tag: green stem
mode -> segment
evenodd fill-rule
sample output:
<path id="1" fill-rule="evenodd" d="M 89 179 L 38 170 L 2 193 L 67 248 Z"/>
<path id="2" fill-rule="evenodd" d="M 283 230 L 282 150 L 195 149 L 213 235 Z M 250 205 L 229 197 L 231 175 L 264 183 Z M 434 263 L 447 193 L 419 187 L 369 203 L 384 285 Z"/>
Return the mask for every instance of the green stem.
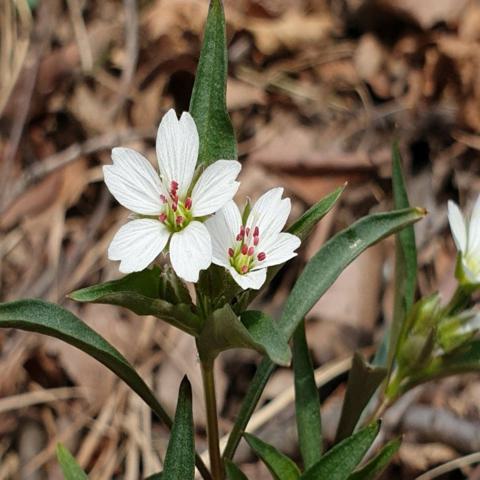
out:
<path id="1" fill-rule="evenodd" d="M 218 417 L 217 412 L 215 386 L 214 373 L 214 359 L 201 359 L 201 365 L 207 421 L 207 434 L 211 471 L 213 480 L 224 480 L 225 476 L 223 464 L 220 453 L 219 442 Z"/>

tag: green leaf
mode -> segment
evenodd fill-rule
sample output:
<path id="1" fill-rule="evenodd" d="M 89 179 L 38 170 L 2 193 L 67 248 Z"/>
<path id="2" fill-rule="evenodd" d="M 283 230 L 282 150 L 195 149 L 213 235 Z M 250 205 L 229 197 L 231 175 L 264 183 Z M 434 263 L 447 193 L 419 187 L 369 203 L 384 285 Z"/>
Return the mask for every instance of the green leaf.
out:
<path id="1" fill-rule="evenodd" d="M 153 474 L 147 477 L 145 480 L 162 480 L 163 476 L 163 472 L 159 472 L 154 474 Z"/>
<path id="2" fill-rule="evenodd" d="M 368 247 L 388 236 L 417 221 L 424 217 L 426 211 L 414 208 L 370 215 L 361 219 L 348 228 L 338 233 L 325 244 L 310 260 L 295 284 L 286 302 L 280 322 L 280 328 L 290 337 L 298 324 L 344 269 L 348 265 L 362 252 Z"/>
<path id="3" fill-rule="evenodd" d="M 286 366 L 290 365 L 292 356 L 291 351 L 286 338 L 282 335 L 274 321 L 267 315 L 259 311 L 246 311 L 241 314 L 241 321 L 248 331 L 251 337 L 258 346 L 260 350 L 264 353 L 275 363 L 279 365 Z"/>
<path id="4" fill-rule="evenodd" d="M 412 224 L 396 234 L 395 241 L 395 250 L 396 254 L 395 267 L 395 289 L 394 308 L 392 324 L 389 330 L 389 342 L 387 364 L 389 370 L 392 368 L 399 336 L 407 313 L 413 305 L 415 294 L 417 270 L 417 257 L 414 228 Z M 392 180 L 394 204 L 396 209 L 402 209 L 411 207 L 409 201 L 402 169 L 400 152 L 397 144 L 395 143 L 392 148 Z"/>
<path id="5" fill-rule="evenodd" d="M 125 358 L 118 351 L 96 332 L 70 312 L 57 305 L 37 299 L 29 299 L 0 304 L 0 328 L 16 328 L 48 335 L 64 341 L 78 348 L 93 357 L 112 371 L 136 392 L 155 413 L 168 427 L 172 426 L 172 421 L 151 390 Z M 197 465 L 204 478 L 209 478 L 208 470 L 197 455 Z"/>
<path id="6" fill-rule="evenodd" d="M 319 461 L 321 457 L 322 447 L 322 432 L 319 395 L 314 376 L 314 372 L 312 363 L 305 334 L 305 323 L 303 320 L 295 331 L 293 339 L 293 360 L 295 395 L 295 403 L 296 419 L 300 450 L 303 460 L 304 468 L 307 469 Z"/>
<path id="7" fill-rule="evenodd" d="M 65 480 L 88 480 L 88 476 L 81 468 L 78 464 L 75 459 L 65 447 L 61 443 L 57 443 L 56 452 L 57 458 L 64 476 Z"/>
<path id="8" fill-rule="evenodd" d="M 192 409 L 192 397 L 191 386 L 186 376 L 180 386 L 178 401 L 172 430 L 165 458 L 162 480 L 194 480 L 195 472 L 195 458 L 194 431 Z"/>
<path id="9" fill-rule="evenodd" d="M 139 315 L 153 315 L 194 336 L 198 335 L 202 327 L 202 320 L 192 312 L 192 308 L 190 298 L 185 288 L 178 279 L 174 279 L 171 273 L 162 272 L 157 267 L 153 269 L 132 273 L 120 279 L 84 288 L 71 293 L 68 297 L 79 302 L 84 302 L 117 305 L 128 309 Z M 183 303 L 173 304 L 169 302 L 185 302 Z M 165 299 L 159 298 L 162 294 Z"/>
<path id="10" fill-rule="evenodd" d="M 210 357 L 215 358 L 220 352 L 234 348 L 247 348 L 256 350 L 267 355 L 276 363 L 282 365 L 289 365 L 291 358 L 291 353 L 287 340 L 281 334 L 271 318 L 261 312 L 253 311 L 242 312 L 241 318 L 235 314 L 230 305 L 226 305 L 212 313 L 205 323 L 205 327 L 197 340 L 197 346 L 201 357 L 206 358 Z"/>
<path id="11" fill-rule="evenodd" d="M 389 464 L 392 458 L 397 452 L 401 444 L 401 439 L 397 438 L 387 443 L 373 459 L 368 462 L 365 466 L 351 474 L 348 478 L 348 480 L 374 480 L 380 476 Z"/>
<path id="12" fill-rule="evenodd" d="M 336 443 L 351 435 L 354 430 L 362 412 L 368 403 L 370 399 L 386 376 L 386 368 L 370 365 L 360 353 L 356 352 L 353 358 L 353 361 L 348 380 L 347 388 L 342 408 L 342 411 L 336 436 Z"/>
<path id="13" fill-rule="evenodd" d="M 246 476 L 234 463 L 227 459 L 225 462 L 225 465 L 227 477 L 228 480 L 248 480 Z"/>
<path id="14" fill-rule="evenodd" d="M 421 209 L 409 209 L 371 215 L 361 219 L 346 229 L 338 233 L 322 246 L 315 256 L 310 261 L 297 281 L 286 303 L 278 326 L 286 337 L 290 337 L 297 326 L 316 302 L 334 282 L 345 268 L 366 249 L 380 240 L 406 226 L 422 218 L 426 212 Z M 260 364 L 247 392 L 226 446 L 224 454 L 225 458 L 232 458 L 246 425 L 256 406 L 269 377 L 274 370 L 274 366 L 268 359 L 264 359 Z"/>
<path id="15" fill-rule="evenodd" d="M 218 159 L 237 159 L 236 139 L 231 121 L 226 108 L 226 86 L 228 65 L 225 21 L 223 8 L 221 0 L 211 0 L 208 16 L 205 28 L 203 43 L 197 70 L 189 109 L 195 121 L 198 130 L 200 141 L 199 158 L 198 163 L 207 166 Z"/>
<path id="16" fill-rule="evenodd" d="M 375 422 L 346 439 L 327 452 L 318 463 L 309 469 L 301 476 L 301 480 L 317 480 L 321 479 L 336 480 L 347 480 L 349 476 L 361 461 L 377 436 L 381 422 Z"/>
<path id="17" fill-rule="evenodd" d="M 299 237 L 302 241 L 306 239 L 313 229 L 324 216 L 331 210 L 338 200 L 346 187 L 345 183 L 343 186 L 339 187 L 323 198 L 309 209 L 289 227 L 288 232 Z"/>
<path id="18" fill-rule="evenodd" d="M 248 433 L 244 433 L 244 436 L 250 446 L 262 460 L 268 468 L 275 480 L 294 480 L 300 478 L 300 471 L 295 463 L 289 458 L 280 452 L 274 447 L 270 445 L 258 438 Z"/>

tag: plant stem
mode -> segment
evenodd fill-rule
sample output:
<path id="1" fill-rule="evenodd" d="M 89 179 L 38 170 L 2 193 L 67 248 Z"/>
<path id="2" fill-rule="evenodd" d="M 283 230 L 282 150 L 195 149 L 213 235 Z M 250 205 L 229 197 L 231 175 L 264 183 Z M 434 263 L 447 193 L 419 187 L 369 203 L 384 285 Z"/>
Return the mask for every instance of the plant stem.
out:
<path id="1" fill-rule="evenodd" d="M 214 373 L 214 359 L 201 359 L 201 365 L 207 421 L 207 432 L 209 453 L 212 476 L 213 480 L 224 480 L 224 471 L 223 464 L 220 453 L 219 444 L 218 417 L 217 412 L 215 386 Z"/>

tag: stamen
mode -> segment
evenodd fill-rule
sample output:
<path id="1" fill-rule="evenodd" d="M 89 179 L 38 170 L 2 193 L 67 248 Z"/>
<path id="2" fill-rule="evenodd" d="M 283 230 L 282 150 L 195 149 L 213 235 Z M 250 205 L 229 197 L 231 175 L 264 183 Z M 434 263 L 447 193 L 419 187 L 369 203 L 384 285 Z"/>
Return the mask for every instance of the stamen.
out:
<path id="1" fill-rule="evenodd" d="M 181 225 L 184 221 L 184 217 L 180 215 L 178 216 L 177 216 L 175 220 L 177 225 Z"/>
<path id="2" fill-rule="evenodd" d="M 257 225 L 254 230 L 254 237 L 258 237 L 259 235 L 259 228 Z"/>
<path id="3" fill-rule="evenodd" d="M 257 259 L 260 261 L 264 261 L 266 258 L 266 254 L 265 252 L 261 252 L 257 255 Z"/>
<path id="4" fill-rule="evenodd" d="M 251 245 L 248 249 L 248 256 L 253 256 L 254 252 L 254 247 L 252 246 Z"/>
<path id="5" fill-rule="evenodd" d="M 245 245 L 242 245 L 241 249 L 241 253 L 244 255 L 246 255 L 248 253 L 248 249 L 247 245 L 243 244 Z"/>
<path id="6" fill-rule="evenodd" d="M 241 241 L 243 237 L 242 238 L 241 234 L 238 234 L 236 237 L 236 241 Z"/>
<path id="7" fill-rule="evenodd" d="M 159 216 L 159 221 L 163 223 L 166 221 L 167 217 L 168 216 L 164 213 L 161 213 Z"/>
<path id="8" fill-rule="evenodd" d="M 161 194 L 160 197 L 160 201 L 163 203 L 167 203 L 167 197 L 166 199 L 165 195 Z"/>
<path id="9" fill-rule="evenodd" d="M 246 236 L 248 237 L 250 233 L 250 229 L 248 226 L 246 229 Z"/>
<path id="10" fill-rule="evenodd" d="M 228 254 L 231 258 L 232 257 L 234 256 L 234 252 L 233 248 L 229 248 L 228 250 Z"/>
<path id="11" fill-rule="evenodd" d="M 188 211 L 191 208 L 192 204 L 192 199 L 189 197 L 187 197 L 184 204 L 185 207 Z"/>
<path id="12" fill-rule="evenodd" d="M 176 212 L 178 208 L 178 206 L 176 202 L 175 201 L 172 205 L 172 207 L 171 207 L 174 212 Z"/>
<path id="13" fill-rule="evenodd" d="M 248 267 L 247 265 L 243 265 L 241 268 L 241 273 L 244 274 L 248 272 Z"/>
<path id="14" fill-rule="evenodd" d="M 178 190 L 179 186 L 178 181 L 177 183 L 174 179 L 173 181 L 172 179 L 170 187 L 172 192 L 176 192 Z"/>
<path id="15" fill-rule="evenodd" d="M 254 236 L 253 240 L 254 246 L 257 246 L 259 242 L 259 238 L 258 236 Z"/>

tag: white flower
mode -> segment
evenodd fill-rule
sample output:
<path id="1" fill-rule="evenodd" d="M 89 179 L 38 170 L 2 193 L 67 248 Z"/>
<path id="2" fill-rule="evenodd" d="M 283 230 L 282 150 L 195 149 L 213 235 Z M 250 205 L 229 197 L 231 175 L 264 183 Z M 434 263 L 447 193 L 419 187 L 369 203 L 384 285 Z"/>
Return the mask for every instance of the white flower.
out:
<path id="1" fill-rule="evenodd" d="M 283 188 L 275 188 L 268 191 L 259 198 L 249 214 L 245 224 L 242 224 L 242 217 L 236 204 L 232 201 L 228 202 L 224 207 L 213 216 L 207 220 L 206 225 L 210 232 L 213 244 L 213 263 L 228 269 L 235 281 L 244 289 L 258 289 L 265 283 L 267 267 L 283 263 L 297 255 L 295 251 L 300 245 L 300 239 L 294 235 L 281 232 L 288 218 L 291 208 L 290 198 L 282 199 Z"/>
<path id="2" fill-rule="evenodd" d="M 184 280 L 194 282 L 198 280 L 200 270 L 208 268 L 212 260 L 212 245 L 210 235 L 201 218 L 215 212 L 233 198 L 240 184 L 235 180 L 241 168 L 239 162 L 231 160 L 219 160 L 207 167 L 196 182 L 194 176 L 199 146 L 199 138 L 193 118 L 185 111 L 179 120 L 172 108 L 164 116 L 159 126 L 156 141 L 156 150 L 160 176 L 146 158 L 130 148 L 113 148 L 112 153 L 113 165 L 103 166 L 105 183 L 118 202 L 136 214 L 133 219 L 120 228 L 109 246 L 108 257 L 112 260 L 120 260 L 120 272 L 127 273 L 144 270 L 169 244 L 170 259 L 174 270 Z"/>
<path id="3" fill-rule="evenodd" d="M 448 201 L 448 217 L 453 237 L 458 251 L 460 251 L 463 271 L 469 283 L 480 283 L 480 195 L 479 195 L 474 206 L 470 219 L 466 222 L 458 206 L 452 201 Z"/>

